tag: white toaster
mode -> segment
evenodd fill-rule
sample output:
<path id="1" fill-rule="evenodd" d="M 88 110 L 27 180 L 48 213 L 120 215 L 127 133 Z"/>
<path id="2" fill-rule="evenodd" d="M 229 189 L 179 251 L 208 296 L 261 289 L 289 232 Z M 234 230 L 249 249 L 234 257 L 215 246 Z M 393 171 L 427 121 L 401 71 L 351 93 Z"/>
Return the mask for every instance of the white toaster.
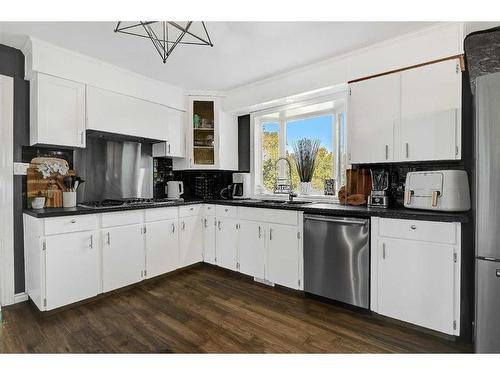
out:
<path id="1" fill-rule="evenodd" d="M 405 187 L 404 206 L 408 208 L 443 211 L 466 211 L 470 209 L 470 194 L 467 173 L 461 170 L 439 170 L 437 171 L 427 171 L 411 172 L 407 173 Z"/>

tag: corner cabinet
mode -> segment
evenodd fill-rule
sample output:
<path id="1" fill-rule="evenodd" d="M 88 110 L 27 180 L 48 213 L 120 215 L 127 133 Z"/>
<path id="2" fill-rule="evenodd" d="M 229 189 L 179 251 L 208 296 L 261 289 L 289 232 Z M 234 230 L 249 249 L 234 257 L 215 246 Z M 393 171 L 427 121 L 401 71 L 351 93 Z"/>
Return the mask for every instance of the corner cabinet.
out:
<path id="1" fill-rule="evenodd" d="M 30 130 L 30 145 L 41 144 L 85 148 L 85 84 L 40 73 L 37 73 L 31 81 Z"/>
<path id="2" fill-rule="evenodd" d="M 350 83 L 348 108 L 349 118 L 349 164 L 357 164 L 392 162 L 446 160 L 461 160 L 461 72 L 459 59 L 452 59 L 357 82 Z"/>
<path id="3" fill-rule="evenodd" d="M 236 116 L 221 111 L 221 97 L 197 96 L 189 96 L 189 108 L 188 119 L 186 127 L 186 159 L 174 160 L 174 169 L 206 169 L 229 170 L 238 170 L 238 125 Z"/>
<path id="4" fill-rule="evenodd" d="M 372 218 L 371 265 L 371 309 L 379 314 L 451 335 L 459 336 L 460 330 L 460 223 L 450 223 L 376 218 Z"/>

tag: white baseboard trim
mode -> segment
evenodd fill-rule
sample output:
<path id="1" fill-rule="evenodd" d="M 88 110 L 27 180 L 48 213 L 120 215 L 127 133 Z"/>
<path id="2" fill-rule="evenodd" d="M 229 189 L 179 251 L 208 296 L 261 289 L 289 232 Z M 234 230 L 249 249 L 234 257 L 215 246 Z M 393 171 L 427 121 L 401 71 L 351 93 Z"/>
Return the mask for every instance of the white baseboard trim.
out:
<path id="1" fill-rule="evenodd" d="M 14 295 L 14 304 L 17 303 L 23 302 L 28 300 L 28 294 L 26 292 L 22 292 Z"/>

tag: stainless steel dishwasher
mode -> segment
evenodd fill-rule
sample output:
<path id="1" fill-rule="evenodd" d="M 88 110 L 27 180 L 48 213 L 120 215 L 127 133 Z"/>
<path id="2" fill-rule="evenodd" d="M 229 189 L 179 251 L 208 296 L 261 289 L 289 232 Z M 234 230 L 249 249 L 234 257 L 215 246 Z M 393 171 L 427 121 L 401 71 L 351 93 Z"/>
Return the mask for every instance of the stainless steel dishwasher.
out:
<path id="1" fill-rule="evenodd" d="M 369 241 L 369 219 L 346 218 L 316 215 L 304 215 L 304 290 L 309 293 L 335 300 L 363 308 L 369 308 L 369 260 L 370 256 Z"/>

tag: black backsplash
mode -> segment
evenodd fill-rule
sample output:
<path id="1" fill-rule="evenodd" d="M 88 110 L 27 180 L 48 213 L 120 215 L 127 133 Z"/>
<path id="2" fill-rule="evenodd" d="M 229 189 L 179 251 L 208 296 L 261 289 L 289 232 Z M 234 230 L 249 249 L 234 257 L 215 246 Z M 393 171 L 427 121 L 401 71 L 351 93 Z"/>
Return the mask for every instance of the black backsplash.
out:
<path id="1" fill-rule="evenodd" d="M 232 182 L 232 171 L 191 170 L 173 171 L 172 166 L 172 160 L 168 158 L 154 158 L 153 165 L 154 165 L 153 174 L 154 198 L 163 198 L 166 196 L 165 191 L 165 186 L 168 181 L 174 180 L 183 182 L 184 186 L 184 190 L 183 199 L 211 199 L 220 197 L 220 191 Z"/>

